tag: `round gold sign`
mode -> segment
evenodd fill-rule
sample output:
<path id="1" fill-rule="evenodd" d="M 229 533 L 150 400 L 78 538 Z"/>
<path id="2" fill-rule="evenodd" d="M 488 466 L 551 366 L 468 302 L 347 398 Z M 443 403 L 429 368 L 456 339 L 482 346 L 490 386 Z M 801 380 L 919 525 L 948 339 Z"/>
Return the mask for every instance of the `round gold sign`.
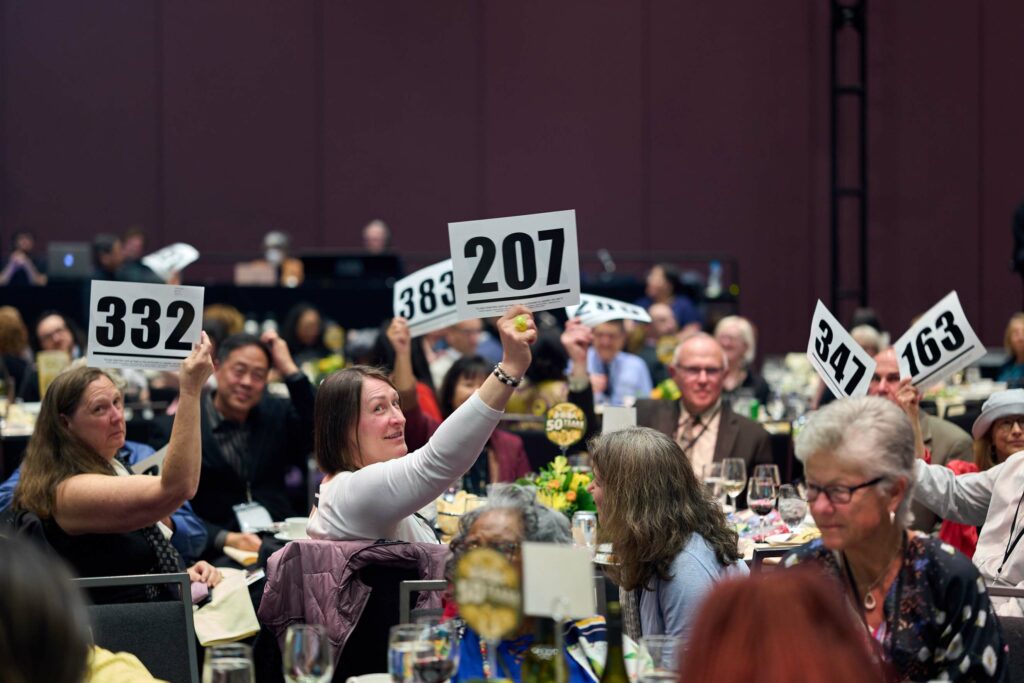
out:
<path id="1" fill-rule="evenodd" d="M 546 416 L 545 429 L 546 435 L 549 440 L 562 448 L 568 448 L 582 439 L 586 431 L 587 422 L 585 414 L 582 409 L 572 403 L 564 402 L 555 405 L 549 409 Z"/>
<path id="2" fill-rule="evenodd" d="M 491 548 L 476 548 L 465 553 L 457 562 L 455 576 L 455 597 L 461 617 L 484 639 L 495 641 L 513 635 L 520 624 L 521 602 L 520 577 L 518 572 L 505 556 Z"/>

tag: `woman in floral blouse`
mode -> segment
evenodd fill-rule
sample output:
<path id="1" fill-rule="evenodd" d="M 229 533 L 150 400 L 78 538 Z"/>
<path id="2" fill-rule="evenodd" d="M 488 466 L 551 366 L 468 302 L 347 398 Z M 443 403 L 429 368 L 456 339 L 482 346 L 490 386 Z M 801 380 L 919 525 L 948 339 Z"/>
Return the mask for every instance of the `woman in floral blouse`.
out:
<path id="1" fill-rule="evenodd" d="M 808 502 L 822 538 L 791 552 L 783 562 L 787 566 L 817 562 L 836 579 L 878 646 L 881 657 L 891 666 L 899 680 L 921 681 L 934 680 L 1006 681 L 1006 648 L 983 581 L 970 560 L 943 542 L 908 530 L 913 483 L 914 443 L 910 421 L 898 407 L 883 398 L 869 397 L 838 401 L 817 412 L 796 440 L 796 454 L 805 466 Z"/>

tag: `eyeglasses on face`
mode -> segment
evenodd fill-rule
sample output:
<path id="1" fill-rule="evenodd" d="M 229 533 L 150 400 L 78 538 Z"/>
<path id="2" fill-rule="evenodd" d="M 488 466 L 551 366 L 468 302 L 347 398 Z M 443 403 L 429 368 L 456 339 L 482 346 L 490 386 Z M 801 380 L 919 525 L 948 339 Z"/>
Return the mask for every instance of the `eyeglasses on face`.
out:
<path id="1" fill-rule="evenodd" d="M 833 485 L 825 487 L 821 487 L 811 483 L 807 483 L 806 488 L 806 501 L 812 504 L 817 498 L 820 493 L 824 493 L 829 502 L 833 504 L 842 504 L 849 503 L 854 492 L 860 489 L 873 486 L 883 481 L 885 477 L 878 477 L 858 485 L 852 486 Z"/>
<path id="2" fill-rule="evenodd" d="M 1024 415 L 1014 415 L 1001 418 L 997 420 L 993 423 L 993 431 L 997 433 L 1007 433 L 1011 431 L 1014 425 L 1018 425 L 1024 431 Z"/>
<path id="3" fill-rule="evenodd" d="M 706 374 L 709 379 L 715 379 L 724 373 L 724 368 L 720 366 L 684 366 L 676 365 L 674 366 L 685 378 L 698 378 L 702 373 Z"/>

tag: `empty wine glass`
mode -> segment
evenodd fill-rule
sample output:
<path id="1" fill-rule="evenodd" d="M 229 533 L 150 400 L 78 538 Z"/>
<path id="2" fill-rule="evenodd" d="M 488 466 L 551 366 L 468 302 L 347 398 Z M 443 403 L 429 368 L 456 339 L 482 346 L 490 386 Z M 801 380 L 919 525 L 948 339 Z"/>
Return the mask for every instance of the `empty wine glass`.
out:
<path id="1" fill-rule="evenodd" d="M 251 647 L 240 642 L 213 646 L 206 649 L 202 683 L 254 683 L 254 673 Z"/>
<path id="2" fill-rule="evenodd" d="M 574 513 L 572 519 L 572 537 L 574 546 L 584 548 L 593 554 L 596 546 L 597 516 L 595 512 L 579 510 Z"/>
<path id="3" fill-rule="evenodd" d="M 774 481 L 777 487 L 781 484 L 781 480 L 779 468 L 776 464 L 760 464 L 755 466 L 751 476 L 755 479 L 768 479 Z"/>
<path id="4" fill-rule="evenodd" d="M 325 628 L 316 624 L 295 624 L 287 628 L 284 651 L 282 652 L 284 677 L 290 683 L 324 683 L 330 680 L 334 668 L 331 647 Z"/>
<path id="5" fill-rule="evenodd" d="M 413 669 L 416 651 L 427 632 L 428 626 L 421 624 L 400 624 L 391 627 L 389 634 L 388 671 L 394 683 L 415 683 L 414 673 Z"/>
<path id="6" fill-rule="evenodd" d="M 640 643 L 639 661 L 637 665 L 640 683 L 652 683 L 668 681 L 676 681 L 678 677 L 678 669 L 683 647 L 683 641 L 675 636 L 661 635 L 641 636 Z"/>
<path id="7" fill-rule="evenodd" d="M 747 477 L 745 461 L 739 458 L 726 458 L 722 460 L 722 488 L 730 496 L 734 510 L 736 507 L 736 499 L 743 491 L 747 483 Z"/>
<path id="8" fill-rule="evenodd" d="M 780 487 L 778 493 L 778 509 L 781 517 L 792 532 L 804 521 L 807 510 L 807 504 L 794 485 L 787 484 Z"/>
<path id="9" fill-rule="evenodd" d="M 707 464 L 703 468 L 702 477 L 708 494 L 715 498 L 724 508 L 725 502 L 725 493 L 722 486 L 722 462 L 712 462 Z"/>
<path id="10" fill-rule="evenodd" d="M 413 662 L 414 680 L 418 683 L 439 683 L 451 679 L 458 670 L 460 645 L 458 622 L 454 621 L 426 625 L 422 639 L 417 642 Z"/>
<path id="11" fill-rule="evenodd" d="M 764 540 L 764 518 L 769 515 L 774 507 L 778 490 L 778 486 L 775 481 L 769 478 L 751 478 L 748 485 L 747 494 L 747 500 L 749 508 L 758 515 L 759 526 L 754 538 L 755 542 Z"/>

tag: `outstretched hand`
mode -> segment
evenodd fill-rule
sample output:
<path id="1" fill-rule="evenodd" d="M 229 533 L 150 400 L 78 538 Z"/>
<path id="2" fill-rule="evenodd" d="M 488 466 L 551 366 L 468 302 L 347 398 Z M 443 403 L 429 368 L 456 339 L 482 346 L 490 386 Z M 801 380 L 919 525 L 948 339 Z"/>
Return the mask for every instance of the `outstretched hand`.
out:
<path id="1" fill-rule="evenodd" d="M 561 335 L 560 340 L 567 354 L 574 364 L 586 362 L 587 352 L 592 343 L 593 337 L 591 328 L 584 324 L 578 316 L 568 320 Z"/>
<path id="2" fill-rule="evenodd" d="M 407 320 L 400 316 L 392 319 L 387 329 L 386 334 L 388 340 L 394 348 L 396 354 L 407 354 L 411 353 L 411 337 Z"/>
<path id="3" fill-rule="evenodd" d="M 532 360 L 532 355 L 530 347 L 537 339 L 537 331 L 535 322 L 532 314 L 528 308 L 519 304 L 510 307 L 506 312 L 497 322 L 497 326 L 503 349 L 503 358 L 501 364 L 505 371 L 514 377 L 523 377 Z"/>
<path id="4" fill-rule="evenodd" d="M 180 390 L 184 393 L 199 393 L 213 371 L 212 350 L 212 344 L 205 331 L 202 331 L 200 341 L 196 344 L 189 356 L 182 360 L 180 371 Z"/>

